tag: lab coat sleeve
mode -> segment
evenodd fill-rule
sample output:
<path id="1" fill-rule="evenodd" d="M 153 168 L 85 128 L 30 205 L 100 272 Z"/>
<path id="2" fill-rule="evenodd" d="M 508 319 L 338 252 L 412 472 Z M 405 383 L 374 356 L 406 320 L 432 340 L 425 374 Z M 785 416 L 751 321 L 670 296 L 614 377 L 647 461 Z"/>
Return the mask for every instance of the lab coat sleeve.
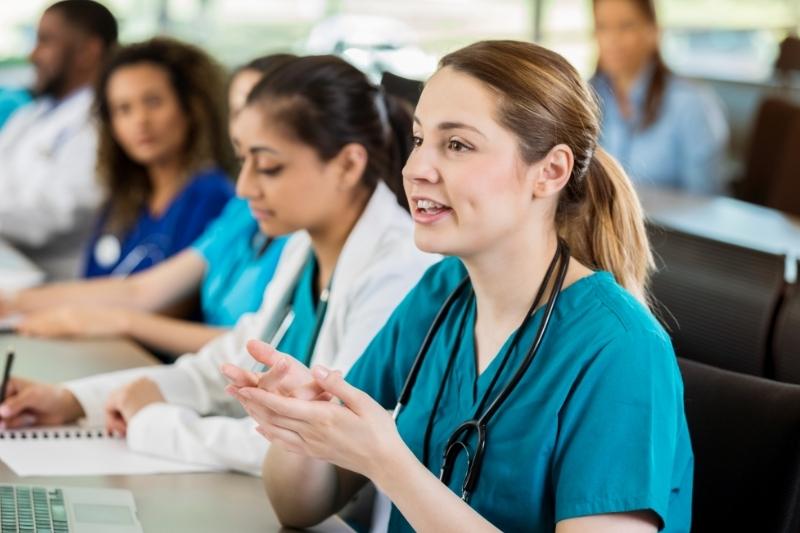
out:
<path id="1" fill-rule="evenodd" d="M 143 376 L 152 379 L 158 386 L 168 403 L 195 409 L 199 414 L 216 413 L 243 417 L 244 411 L 237 402 L 224 393 L 226 382 L 219 369 L 222 363 L 229 362 L 248 369 L 253 363 L 246 351 L 245 344 L 250 338 L 258 337 L 261 316 L 256 313 L 244 316 L 237 324 L 236 328 L 206 344 L 197 354 L 185 354 L 175 364 L 167 366 L 145 367 L 98 375 L 69 382 L 65 385 L 79 401 L 85 412 L 87 425 L 101 424 L 104 419 L 104 405 L 109 394 L 114 390 Z"/>
<path id="2" fill-rule="evenodd" d="M 54 155 L 48 157 L 40 154 L 36 157 L 32 157 L 25 170 L 25 175 L 9 175 L 17 171 L 12 165 L 2 165 L 0 181 L 4 187 L 0 196 L 0 234 L 12 241 L 30 246 L 42 246 L 57 234 L 73 227 L 81 210 L 92 210 L 96 208 L 102 197 L 95 170 L 97 139 L 94 122 L 86 122 L 78 131 L 67 139 Z"/>
<path id="3" fill-rule="evenodd" d="M 137 379 L 144 377 L 154 379 L 156 375 L 173 371 L 172 367 L 154 366 L 129 369 L 75 380 L 67 382 L 64 385 L 77 399 L 84 411 L 84 421 L 87 426 L 103 426 L 105 413 L 104 409 L 107 398 L 111 392 Z"/>
<path id="4" fill-rule="evenodd" d="M 246 343 L 251 339 L 261 337 L 266 316 L 263 308 L 257 312 L 243 316 L 237 323 L 233 330 L 216 338 L 207 344 L 196 354 L 185 355 L 174 363 L 174 371 L 158 375 L 154 379 L 159 386 L 168 403 L 187 407 L 202 415 L 213 413 L 218 415 L 243 416 L 244 412 L 239 403 L 223 391 L 228 383 L 220 370 L 222 363 L 230 363 L 245 369 L 253 368 L 255 362 L 246 350 Z"/>
<path id="5" fill-rule="evenodd" d="M 202 417 L 192 409 L 182 406 L 160 403 L 147 406 L 133 417 L 127 428 L 127 443 L 132 450 L 167 458 L 215 467 L 221 469 L 230 469 L 258 476 L 261 471 L 261 465 L 269 445 L 268 441 L 255 430 L 256 424 L 250 417 L 236 418 L 218 416 Z"/>

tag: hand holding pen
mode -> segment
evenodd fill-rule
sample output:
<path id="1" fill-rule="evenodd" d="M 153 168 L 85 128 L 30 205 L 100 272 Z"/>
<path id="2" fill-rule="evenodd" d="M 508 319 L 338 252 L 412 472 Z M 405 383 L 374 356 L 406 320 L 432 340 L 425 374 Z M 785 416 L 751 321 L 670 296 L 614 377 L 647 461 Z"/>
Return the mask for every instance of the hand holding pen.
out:
<path id="1" fill-rule="evenodd" d="M 13 350 L 9 350 L 6 359 L 0 391 L 0 429 L 8 429 L 40 425 L 59 425 L 76 421 L 84 414 L 81 405 L 68 389 L 54 385 L 35 382 L 20 378 L 11 378 L 11 371 L 15 355 Z"/>

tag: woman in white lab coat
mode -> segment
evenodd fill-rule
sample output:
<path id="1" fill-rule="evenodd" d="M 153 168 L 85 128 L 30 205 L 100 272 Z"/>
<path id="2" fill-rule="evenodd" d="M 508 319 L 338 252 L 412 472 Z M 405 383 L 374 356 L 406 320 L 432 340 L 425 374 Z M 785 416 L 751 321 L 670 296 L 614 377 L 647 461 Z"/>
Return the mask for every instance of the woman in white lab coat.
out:
<path id="1" fill-rule="evenodd" d="M 81 417 L 126 433 L 129 446 L 134 450 L 258 474 L 267 445 L 237 402 L 225 394 L 219 367 L 226 362 L 248 365 L 247 339 L 262 338 L 309 361 L 347 371 L 399 302 L 436 257 L 419 252 L 413 244 L 411 219 L 385 181 L 400 185 L 401 169 L 410 148 L 411 110 L 370 84 L 363 74 L 343 60 L 330 56 L 297 58 L 265 78 L 254 89 L 233 128 L 244 160 L 238 183 L 239 194 L 246 197 L 263 231 L 271 235 L 295 232 L 287 244 L 259 312 L 241 318 L 232 332 L 214 340 L 194 355 L 182 357 L 172 367 L 144 368 L 93 377 L 57 386 L 12 379 L 9 396 L 0 408 L 0 415 L 8 426 L 66 423 Z"/>

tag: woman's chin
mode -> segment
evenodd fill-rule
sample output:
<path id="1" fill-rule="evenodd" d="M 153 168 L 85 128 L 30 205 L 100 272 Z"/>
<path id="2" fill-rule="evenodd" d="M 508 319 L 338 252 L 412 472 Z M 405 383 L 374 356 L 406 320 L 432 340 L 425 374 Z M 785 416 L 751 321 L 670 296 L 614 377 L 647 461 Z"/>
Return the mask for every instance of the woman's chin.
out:
<path id="1" fill-rule="evenodd" d="M 429 231 L 423 230 L 415 229 L 414 236 L 415 244 L 419 250 L 429 253 L 444 255 L 452 255 L 452 246 L 448 246 L 440 236 L 431 235 Z"/>
<path id="2" fill-rule="evenodd" d="M 273 220 L 258 220 L 259 231 L 263 234 L 270 237 L 278 237 L 290 234 L 297 230 L 290 228 L 276 220 L 272 219 Z"/>

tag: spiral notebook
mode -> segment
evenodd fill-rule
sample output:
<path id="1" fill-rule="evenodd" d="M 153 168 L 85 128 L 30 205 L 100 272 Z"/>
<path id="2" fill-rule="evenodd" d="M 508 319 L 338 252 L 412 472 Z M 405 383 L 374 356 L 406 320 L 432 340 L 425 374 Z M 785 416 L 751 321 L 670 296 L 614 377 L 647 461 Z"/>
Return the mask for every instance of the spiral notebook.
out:
<path id="1" fill-rule="evenodd" d="M 212 466 L 181 462 L 133 452 L 127 446 L 125 439 L 109 433 L 101 428 L 85 428 L 77 426 L 41 428 L 18 430 L 8 430 L 0 432 L 0 459 L 19 476 L 84 476 L 206 472 L 219 470 Z"/>

